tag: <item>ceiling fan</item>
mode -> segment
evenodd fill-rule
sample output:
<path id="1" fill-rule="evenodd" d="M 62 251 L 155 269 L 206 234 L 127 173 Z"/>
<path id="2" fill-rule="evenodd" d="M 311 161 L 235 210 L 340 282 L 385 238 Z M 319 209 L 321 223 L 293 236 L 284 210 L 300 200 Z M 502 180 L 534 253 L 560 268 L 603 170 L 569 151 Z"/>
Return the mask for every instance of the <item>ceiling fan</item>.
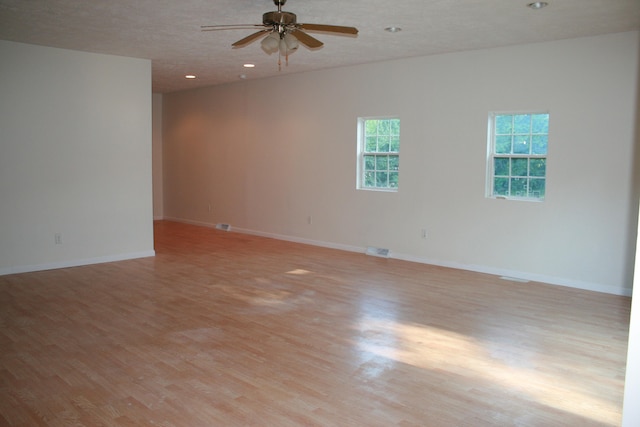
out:
<path id="1" fill-rule="evenodd" d="M 261 47 L 266 53 L 271 54 L 276 52 L 285 57 L 288 64 L 288 56 L 297 50 L 300 43 L 310 49 L 318 49 L 324 45 L 321 41 L 309 35 L 306 31 L 331 33 L 337 35 L 357 35 L 358 30 L 354 27 L 320 24 L 298 23 L 294 13 L 283 11 L 282 7 L 287 0 L 272 0 L 277 7 L 277 11 L 267 12 L 263 14 L 262 24 L 207 25 L 201 27 L 202 31 L 214 31 L 219 30 L 260 28 L 260 30 L 231 44 L 235 48 L 242 48 L 262 37 Z M 280 58 L 278 62 L 279 68 L 281 64 Z"/>

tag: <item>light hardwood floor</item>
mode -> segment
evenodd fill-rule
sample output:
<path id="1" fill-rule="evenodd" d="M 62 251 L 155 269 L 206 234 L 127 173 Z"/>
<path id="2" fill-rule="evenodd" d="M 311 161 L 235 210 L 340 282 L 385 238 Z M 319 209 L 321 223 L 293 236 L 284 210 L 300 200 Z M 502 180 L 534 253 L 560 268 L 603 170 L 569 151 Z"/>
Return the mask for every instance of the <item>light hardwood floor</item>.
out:
<path id="1" fill-rule="evenodd" d="M 616 426 L 621 420 L 630 298 L 540 284 L 506 281 L 494 276 L 399 261 L 162 221 L 155 224 L 157 257 L 0 277 L 0 425 L 19 426 L 499 426 Z"/>

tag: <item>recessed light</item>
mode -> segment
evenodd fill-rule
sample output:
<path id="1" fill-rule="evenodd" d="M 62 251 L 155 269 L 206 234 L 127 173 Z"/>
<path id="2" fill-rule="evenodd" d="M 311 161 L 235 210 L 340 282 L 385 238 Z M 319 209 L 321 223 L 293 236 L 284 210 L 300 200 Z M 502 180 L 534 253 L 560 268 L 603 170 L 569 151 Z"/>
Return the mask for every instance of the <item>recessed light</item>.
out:
<path id="1" fill-rule="evenodd" d="M 244 79 L 243 80 L 247 78 L 246 74 L 242 74 L 238 75 L 239 80 L 240 79 Z"/>
<path id="2" fill-rule="evenodd" d="M 255 66 L 255 64 L 251 63 L 246 63 L 242 66 L 245 68 L 254 68 Z"/>
<path id="3" fill-rule="evenodd" d="M 188 79 L 194 79 L 197 77 L 194 75 L 185 75 L 185 78 Z"/>
<path id="4" fill-rule="evenodd" d="M 403 30 L 399 27 L 392 26 L 384 29 L 386 31 L 392 33 L 396 33 L 401 31 Z"/>
<path id="5" fill-rule="evenodd" d="M 548 4 L 548 2 L 541 1 L 537 1 L 535 2 L 534 2 L 527 4 L 528 7 L 532 9 L 537 10 L 541 9 L 547 6 Z"/>

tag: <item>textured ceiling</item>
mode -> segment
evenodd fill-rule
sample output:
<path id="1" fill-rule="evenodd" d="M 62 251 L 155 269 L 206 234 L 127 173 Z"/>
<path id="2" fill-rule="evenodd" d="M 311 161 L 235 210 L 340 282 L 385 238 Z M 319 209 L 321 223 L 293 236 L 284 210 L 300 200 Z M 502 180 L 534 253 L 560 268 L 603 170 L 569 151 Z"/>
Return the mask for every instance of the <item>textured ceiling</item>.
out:
<path id="1" fill-rule="evenodd" d="M 360 30 L 357 38 L 316 33 L 312 34 L 326 44 L 321 49 L 312 51 L 302 47 L 289 57 L 289 65 L 278 71 L 277 54 L 267 55 L 261 50 L 259 41 L 240 49 L 232 49 L 230 44 L 253 32 L 246 29 L 206 32 L 200 30 L 201 25 L 224 24 L 260 24 L 264 12 L 277 10 L 271 0 L 0 0 L 0 39 L 54 47 L 150 59 L 152 60 L 154 92 L 165 92 L 236 81 L 242 73 L 252 80 L 273 75 L 442 53 L 621 32 L 640 29 L 640 0 L 547 0 L 550 5 L 537 11 L 526 7 L 530 0 L 289 0 L 283 9 L 297 14 L 298 22 L 354 26 Z M 402 31 L 393 34 L 383 30 L 390 26 L 402 27 Z M 244 69 L 242 65 L 247 62 L 256 63 L 255 69 Z M 186 80 L 184 74 L 196 74 L 198 79 Z"/>

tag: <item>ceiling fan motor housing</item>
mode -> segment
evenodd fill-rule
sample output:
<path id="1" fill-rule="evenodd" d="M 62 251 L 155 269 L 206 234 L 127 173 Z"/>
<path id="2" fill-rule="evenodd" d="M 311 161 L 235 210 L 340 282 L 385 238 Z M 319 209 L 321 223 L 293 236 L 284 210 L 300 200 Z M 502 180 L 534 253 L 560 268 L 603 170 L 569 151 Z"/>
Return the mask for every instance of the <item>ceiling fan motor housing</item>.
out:
<path id="1" fill-rule="evenodd" d="M 294 13 L 282 11 L 271 11 L 263 14 L 263 24 L 266 25 L 283 25 L 283 26 L 296 24 L 296 16 Z"/>

